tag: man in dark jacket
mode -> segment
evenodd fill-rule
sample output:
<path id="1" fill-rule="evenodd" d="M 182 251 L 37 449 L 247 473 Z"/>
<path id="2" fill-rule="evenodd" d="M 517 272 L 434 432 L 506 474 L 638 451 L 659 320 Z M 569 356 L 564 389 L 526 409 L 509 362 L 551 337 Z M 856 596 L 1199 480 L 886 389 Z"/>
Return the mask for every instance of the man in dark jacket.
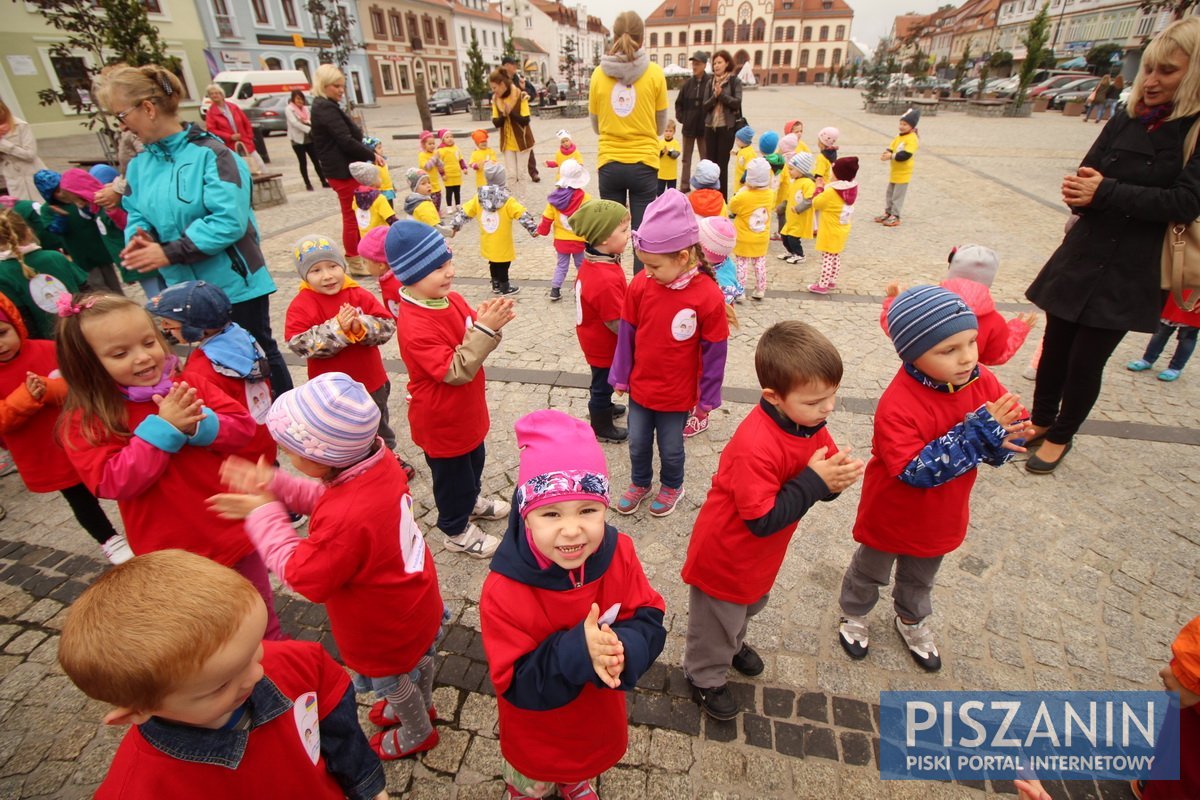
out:
<path id="1" fill-rule="evenodd" d="M 519 73 L 517 63 L 514 58 L 506 56 L 502 60 L 502 66 L 508 73 L 517 88 L 529 95 L 531 102 L 537 95 L 536 89 L 524 75 Z M 529 176 L 533 182 L 540 182 L 536 157 L 533 149 L 530 147 L 528 163 Z"/>
<path id="2" fill-rule="evenodd" d="M 711 75 L 705 71 L 710 55 L 704 51 L 696 51 L 689 60 L 694 74 L 681 85 L 675 103 L 675 115 L 681 129 L 682 141 L 682 170 L 679 182 L 680 191 L 687 193 L 691 189 L 689 184 L 693 144 L 698 148 L 700 159 L 707 158 L 704 136 L 704 126 L 705 110 L 703 104 L 705 99 L 711 91 Z"/>

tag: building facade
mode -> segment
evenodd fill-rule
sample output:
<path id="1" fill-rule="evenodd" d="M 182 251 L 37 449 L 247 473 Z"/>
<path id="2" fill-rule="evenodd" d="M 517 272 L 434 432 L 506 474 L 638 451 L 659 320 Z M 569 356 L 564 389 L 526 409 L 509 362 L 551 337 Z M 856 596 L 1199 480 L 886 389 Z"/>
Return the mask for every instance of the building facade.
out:
<path id="1" fill-rule="evenodd" d="M 455 39 L 453 11 L 449 0 L 359 0 L 358 8 L 372 83 L 381 97 L 414 94 L 418 78 L 423 82 L 428 96 L 442 87 L 462 87 L 463 81 L 458 43 Z M 465 44 L 461 58 L 465 62 Z"/>
<path id="2" fill-rule="evenodd" d="M 0 96 L 16 115 L 30 123 L 36 137 L 48 137 L 86 133 L 87 114 L 78 114 L 69 104 L 40 105 L 37 91 L 49 87 L 76 93 L 85 99 L 90 98 L 92 89 L 86 77 L 86 67 L 97 67 L 86 53 L 78 53 L 66 58 L 52 57 L 50 50 L 54 43 L 65 40 L 67 36 L 48 25 L 36 6 L 29 2 L 9 2 L 6 8 L 0 33 Z M 185 117 L 197 118 L 199 104 L 210 78 L 205 58 L 205 42 L 193 0 L 146 0 L 150 21 L 158 28 L 168 54 L 180 60 L 179 76 L 187 93 L 181 108 Z"/>
<path id="3" fill-rule="evenodd" d="M 537 66 L 535 80 L 539 82 L 574 83 L 586 80 L 598 58 L 606 50 L 609 33 L 597 17 L 589 16 L 584 5 L 569 6 L 562 3 L 543 0 L 502 0 L 497 6 L 506 27 L 510 24 L 515 48 L 524 61 Z M 569 75 L 563 55 L 574 48 L 576 62 L 575 75 Z"/>
<path id="4" fill-rule="evenodd" d="M 666 0 L 646 18 L 646 47 L 651 59 L 663 67 L 682 66 L 686 69 L 690 52 L 696 49 L 731 51 L 737 69 L 750 62 L 757 81 L 763 84 L 821 84 L 830 82 L 833 74 L 849 60 L 853 10 L 842 0 Z"/>
<path id="5" fill-rule="evenodd" d="M 451 4 L 453 28 L 458 44 L 460 86 L 467 87 L 468 53 L 473 33 L 479 46 L 485 66 L 490 70 L 501 63 L 506 30 L 498 8 L 483 0 L 452 0 Z"/>
<path id="6" fill-rule="evenodd" d="M 307 12 L 305 0 L 194 0 L 208 46 L 207 50 L 208 68 L 213 74 L 226 70 L 269 69 L 298 69 L 310 78 L 320 62 L 319 50 L 329 43 L 322 31 L 324 24 Z M 357 103 L 371 103 L 375 93 L 370 83 L 367 56 L 359 49 L 351 54 L 346 71 L 348 94 Z M 355 41 L 361 41 L 363 32 L 353 4 L 336 3 L 337 8 Z"/>

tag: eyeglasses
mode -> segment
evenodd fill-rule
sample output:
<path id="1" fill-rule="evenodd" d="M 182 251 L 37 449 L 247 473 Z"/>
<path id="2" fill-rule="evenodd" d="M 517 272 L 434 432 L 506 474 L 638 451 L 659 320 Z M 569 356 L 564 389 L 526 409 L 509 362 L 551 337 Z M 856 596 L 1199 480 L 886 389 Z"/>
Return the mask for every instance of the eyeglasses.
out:
<path id="1" fill-rule="evenodd" d="M 119 123 L 124 124 L 128 115 L 134 111 L 142 107 L 143 103 L 147 101 L 145 100 L 139 102 L 127 109 L 114 115 L 116 119 Z"/>

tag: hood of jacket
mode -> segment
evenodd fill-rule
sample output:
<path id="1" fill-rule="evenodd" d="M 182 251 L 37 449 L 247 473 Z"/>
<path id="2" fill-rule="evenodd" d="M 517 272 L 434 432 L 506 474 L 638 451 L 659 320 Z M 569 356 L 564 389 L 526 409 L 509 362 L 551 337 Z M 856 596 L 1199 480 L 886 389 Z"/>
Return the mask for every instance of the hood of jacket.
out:
<path id="1" fill-rule="evenodd" d="M 834 181 L 828 184 L 828 187 L 836 191 L 846 205 L 854 205 L 857 198 L 859 188 L 857 183 L 852 181 Z"/>
<path id="2" fill-rule="evenodd" d="M 403 207 L 406 214 L 411 217 L 417 206 L 426 201 L 430 201 L 430 196 L 411 191 L 405 198 Z"/>
<path id="3" fill-rule="evenodd" d="M 627 85 L 633 84 L 642 76 L 647 69 L 650 62 L 649 57 L 644 48 L 639 48 L 631 61 L 622 56 L 612 55 L 601 56 L 600 67 L 605 75 Z"/>
<path id="4" fill-rule="evenodd" d="M 688 194 L 688 198 L 696 215 L 702 217 L 710 217 L 721 216 L 725 202 L 724 195 L 717 189 L 697 189 Z"/>
<path id="5" fill-rule="evenodd" d="M 168 161 L 174 161 L 175 154 L 188 145 L 206 138 L 210 138 L 222 143 L 219 137 L 202 130 L 190 122 L 184 122 L 182 131 L 151 143 L 145 144 L 143 150 L 156 159 Z"/>
<path id="6" fill-rule="evenodd" d="M 353 196 L 356 207 L 362 210 L 369 210 L 372 205 L 380 195 L 380 190 L 376 188 L 361 185 L 355 191 Z"/>
<path id="7" fill-rule="evenodd" d="M 485 185 L 478 190 L 478 196 L 480 203 L 484 210 L 492 212 L 499 211 L 507 202 L 511 195 L 510 190 L 504 186 Z"/>
<path id="8" fill-rule="evenodd" d="M 978 282 L 963 278 L 951 278 L 940 282 L 942 287 L 956 294 L 965 301 L 977 318 L 995 312 L 995 303 L 987 286 Z"/>
<path id="9" fill-rule="evenodd" d="M 551 191 L 548 196 L 547 202 L 559 211 L 568 216 L 576 211 L 582 205 L 585 194 L 584 190 L 565 187 L 560 187 Z"/>
<path id="10" fill-rule="evenodd" d="M 490 569 L 520 583 L 537 588 L 552 591 L 567 591 L 577 588 L 570 572 L 553 563 L 544 569 L 540 567 L 530 545 L 524 520 L 519 516 L 515 502 L 509 517 L 508 528 L 491 562 Z M 593 582 L 603 576 L 610 565 L 616 549 L 618 533 L 614 526 L 606 524 L 603 538 L 599 547 L 585 562 L 582 568 L 583 584 Z"/>
<path id="11" fill-rule="evenodd" d="M 23 343 L 28 337 L 28 332 L 20 312 L 12 301 L 5 295 L 0 292 L 0 310 L 12 321 L 11 323 L 18 334 L 19 340 Z"/>
<path id="12" fill-rule="evenodd" d="M 64 190 L 82 197 L 89 202 L 88 211 L 94 216 L 101 213 L 101 209 L 94 201 L 95 194 L 104 188 L 104 184 L 90 173 L 78 168 L 73 168 L 65 171 L 61 177 L 60 187 Z M 127 221 L 127 214 L 119 205 L 111 209 L 104 209 L 103 213 L 123 230 Z"/>

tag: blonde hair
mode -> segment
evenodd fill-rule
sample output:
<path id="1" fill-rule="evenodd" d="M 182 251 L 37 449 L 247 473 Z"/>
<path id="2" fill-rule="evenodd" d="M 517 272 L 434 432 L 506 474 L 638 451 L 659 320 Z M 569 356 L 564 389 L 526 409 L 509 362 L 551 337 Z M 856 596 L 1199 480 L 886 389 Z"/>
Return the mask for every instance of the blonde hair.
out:
<path id="1" fill-rule="evenodd" d="M 66 425 L 68 420 L 78 413 L 82 437 L 92 446 L 108 436 L 130 438 L 125 401 L 116 384 L 83 334 L 83 322 L 116 312 L 135 309 L 145 315 L 165 353 L 171 352 L 161 332 L 148 312 L 139 304 L 121 295 L 98 293 L 77 295 L 72 298 L 72 304 L 80 307 L 80 312 L 60 318 L 56 342 L 56 354 L 60 370 L 68 385 L 68 393 L 58 425 Z"/>
<path id="2" fill-rule="evenodd" d="M 150 100 L 166 114 L 175 114 L 183 97 L 183 87 L 178 77 L 162 66 L 153 64 L 136 67 L 120 64 L 104 69 L 95 83 L 95 87 L 100 106 L 111 112 L 114 98 L 119 97 L 135 104 Z"/>
<path id="3" fill-rule="evenodd" d="M 13 119 L 13 115 L 10 108 L 0 99 L 0 124 L 9 124 Z"/>
<path id="4" fill-rule="evenodd" d="M 263 600 L 251 583 L 232 569 L 198 555 L 179 550 L 164 550 L 141 555 L 106 572 L 71 605 L 60 638 L 58 660 L 67 676 L 89 697 L 115 706 L 141 712 L 152 712 L 160 707 L 163 699 L 194 673 L 235 635 L 246 616 Z"/>
<path id="5" fill-rule="evenodd" d="M 1136 115 L 1136 109 L 1142 101 L 1146 71 L 1158 65 L 1177 51 L 1187 56 L 1189 60 L 1184 77 L 1177 89 L 1173 101 L 1173 110 L 1166 120 L 1173 120 L 1192 116 L 1200 112 L 1200 18 L 1190 17 L 1171 23 L 1148 44 L 1142 54 L 1141 67 L 1133 83 L 1126 106 L 1131 116 Z"/>
<path id="6" fill-rule="evenodd" d="M 618 15 L 613 26 L 613 43 L 609 50 L 609 55 L 618 55 L 627 60 L 633 60 L 638 50 L 641 49 L 644 37 L 644 23 L 641 17 L 634 11 L 625 11 Z"/>
<path id="7" fill-rule="evenodd" d="M 326 63 L 319 66 L 315 72 L 312 81 L 312 86 L 314 95 L 322 97 L 326 97 L 326 89 L 331 85 L 340 81 L 345 81 L 345 74 L 335 65 Z"/>
<path id="8" fill-rule="evenodd" d="M 9 250 L 18 262 L 26 280 L 30 280 L 38 273 L 24 261 L 24 255 L 19 248 L 22 244 L 37 243 L 37 238 L 24 219 L 12 209 L 5 209 L 0 214 L 0 247 Z"/>

